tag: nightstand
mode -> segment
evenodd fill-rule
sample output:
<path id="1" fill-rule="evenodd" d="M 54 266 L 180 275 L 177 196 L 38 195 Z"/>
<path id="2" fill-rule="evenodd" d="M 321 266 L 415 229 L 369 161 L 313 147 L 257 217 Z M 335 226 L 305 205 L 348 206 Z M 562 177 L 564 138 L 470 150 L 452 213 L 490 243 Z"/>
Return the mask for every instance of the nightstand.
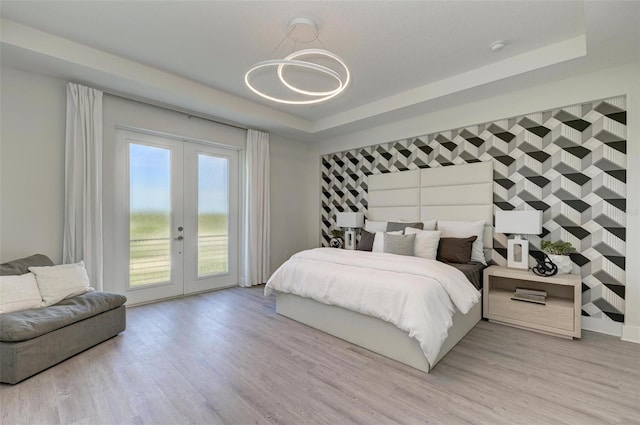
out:
<path id="1" fill-rule="evenodd" d="M 529 271 L 512 269 L 496 266 L 490 266 L 484 270 L 483 305 L 483 316 L 493 322 L 572 339 L 581 337 L 581 279 L 579 275 L 560 275 L 549 277 L 538 276 Z M 510 299 L 514 295 L 515 287 L 546 291 L 547 297 L 544 305 Z"/>

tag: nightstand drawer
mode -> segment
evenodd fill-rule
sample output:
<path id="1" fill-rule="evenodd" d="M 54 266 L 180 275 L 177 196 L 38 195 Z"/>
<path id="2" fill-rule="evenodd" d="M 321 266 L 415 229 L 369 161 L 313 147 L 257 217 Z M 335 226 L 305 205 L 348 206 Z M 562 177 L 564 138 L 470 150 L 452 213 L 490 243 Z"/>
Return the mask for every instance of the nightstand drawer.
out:
<path id="1" fill-rule="evenodd" d="M 546 305 L 512 300 L 513 292 L 504 290 L 494 290 L 489 293 L 489 318 L 494 320 L 509 319 L 527 323 L 570 331 L 574 331 L 574 306 L 572 300 L 560 298 L 548 297 Z"/>

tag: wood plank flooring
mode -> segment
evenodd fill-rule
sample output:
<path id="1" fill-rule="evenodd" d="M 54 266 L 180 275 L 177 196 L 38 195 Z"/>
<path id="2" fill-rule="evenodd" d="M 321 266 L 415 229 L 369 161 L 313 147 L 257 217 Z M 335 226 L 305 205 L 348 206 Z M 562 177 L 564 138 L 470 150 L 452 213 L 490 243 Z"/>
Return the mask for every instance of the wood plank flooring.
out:
<path id="1" fill-rule="evenodd" d="M 582 340 L 570 341 L 486 322 L 479 323 L 428 375 L 276 314 L 274 297 L 262 298 L 263 287 L 230 289 L 128 309 L 128 327 L 124 333 L 15 386 L 0 385 L 0 424 L 15 424 L 346 424 L 640 424 L 640 345 L 623 342 L 617 338 L 584 331 Z"/>

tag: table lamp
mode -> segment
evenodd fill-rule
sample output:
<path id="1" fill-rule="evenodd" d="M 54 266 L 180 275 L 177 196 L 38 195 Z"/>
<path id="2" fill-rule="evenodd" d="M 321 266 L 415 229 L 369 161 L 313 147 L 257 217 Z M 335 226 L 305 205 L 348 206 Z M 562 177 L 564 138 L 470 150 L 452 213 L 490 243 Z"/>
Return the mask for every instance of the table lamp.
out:
<path id="1" fill-rule="evenodd" d="M 517 211 L 495 211 L 495 231 L 499 233 L 514 234 L 514 238 L 508 240 L 507 259 L 507 267 L 519 269 L 528 269 L 528 258 L 529 254 L 528 241 L 521 239 L 521 235 L 526 234 L 533 234 L 537 235 L 542 233 L 542 211 L 537 210 Z"/>
<path id="2" fill-rule="evenodd" d="M 363 227 L 364 223 L 364 214 L 356 212 L 339 212 L 336 216 L 336 223 L 337 227 L 346 228 L 344 235 L 344 240 L 345 242 L 344 247 L 345 249 L 354 250 L 356 246 L 355 237 L 355 233 L 354 229 Z"/>

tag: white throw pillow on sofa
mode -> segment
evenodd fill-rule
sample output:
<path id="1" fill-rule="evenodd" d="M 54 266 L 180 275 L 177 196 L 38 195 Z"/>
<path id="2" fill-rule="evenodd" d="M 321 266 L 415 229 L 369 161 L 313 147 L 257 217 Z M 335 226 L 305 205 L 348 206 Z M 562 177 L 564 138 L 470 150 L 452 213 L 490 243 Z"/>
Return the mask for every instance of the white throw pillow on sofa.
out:
<path id="1" fill-rule="evenodd" d="M 0 276 L 0 314 L 40 307 L 45 306 L 38 288 L 37 282 L 33 273 L 27 273 L 22 275 Z"/>
<path id="2" fill-rule="evenodd" d="M 84 264 L 81 260 L 79 263 L 44 267 L 29 267 L 29 270 L 35 274 L 40 293 L 46 306 L 50 306 L 64 299 L 83 294 L 95 290 L 89 286 L 89 279 Z"/>
<path id="3" fill-rule="evenodd" d="M 435 260 L 437 255 L 437 251 L 440 239 L 441 231 L 437 231 L 421 230 L 413 228 L 405 228 L 405 235 L 416 234 L 414 245 L 414 256 L 424 258 Z"/>
<path id="4" fill-rule="evenodd" d="M 486 262 L 483 249 L 484 245 L 483 241 L 485 221 L 437 221 L 437 229 L 441 231 L 441 238 L 464 238 L 473 236 L 477 236 L 477 239 L 473 242 L 471 256 L 471 260 L 486 265 Z"/>

